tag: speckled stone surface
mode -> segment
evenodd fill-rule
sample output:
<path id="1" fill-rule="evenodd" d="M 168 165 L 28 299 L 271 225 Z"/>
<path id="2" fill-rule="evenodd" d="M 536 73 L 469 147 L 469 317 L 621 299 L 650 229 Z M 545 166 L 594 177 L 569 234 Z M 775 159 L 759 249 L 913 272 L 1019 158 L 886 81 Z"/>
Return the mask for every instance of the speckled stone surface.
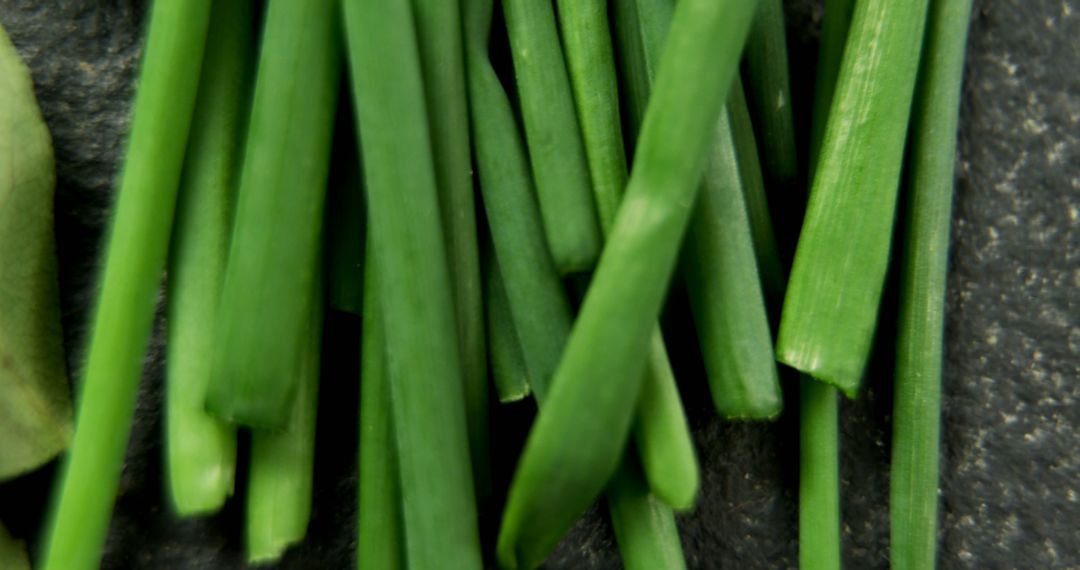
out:
<path id="1" fill-rule="evenodd" d="M 1080 259 L 1080 0 L 976 0 L 963 99 L 953 257 L 949 280 L 941 495 L 940 562 L 942 569 L 1080 568 Z M 58 169 L 57 220 L 65 333 L 73 369 L 77 371 L 97 260 L 96 253 L 108 213 L 113 176 L 122 147 L 139 50 L 143 2 L 136 0 L 0 0 L 0 20 L 32 70 L 42 109 L 54 137 Z M 732 424 L 713 417 L 692 346 L 672 346 L 702 464 L 702 493 L 696 510 L 678 519 L 690 568 L 794 568 L 797 564 L 797 439 L 790 411 L 775 424 Z M 122 569 L 242 568 L 242 508 L 234 500 L 219 517 L 177 522 L 170 513 L 161 482 L 160 407 L 161 334 L 151 351 L 103 568 Z M 355 429 L 357 321 L 337 315 L 328 322 L 314 509 L 308 542 L 287 554 L 280 568 L 349 568 L 355 546 Z M 888 484 L 892 309 L 886 308 L 864 398 L 842 406 L 844 566 L 855 569 L 888 568 Z M 547 568 L 620 568 L 614 539 L 601 508 L 595 508 L 575 528 L 550 559 Z M 795 108 L 804 122 L 821 4 L 812 0 L 786 0 L 793 69 L 796 79 Z M 16 535 L 35 540 L 53 468 L 0 487 L 0 516 Z M 531 412 L 527 404 L 500 409 L 494 419 L 499 449 L 513 449 Z M 686 325 L 675 302 L 667 329 Z M 513 458 L 511 453 L 498 467 L 498 479 L 506 481 Z M 487 513 L 484 521 L 490 528 L 497 513 Z"/>

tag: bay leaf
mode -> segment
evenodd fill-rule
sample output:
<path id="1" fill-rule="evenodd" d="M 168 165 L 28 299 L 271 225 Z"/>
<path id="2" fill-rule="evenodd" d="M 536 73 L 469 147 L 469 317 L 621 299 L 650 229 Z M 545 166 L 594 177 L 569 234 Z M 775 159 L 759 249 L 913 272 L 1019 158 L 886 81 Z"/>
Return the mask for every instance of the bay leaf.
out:
<path id="1" fill-rule="evenodd" d="M 47 462 L 66 447 L 72 432 L 71 406 L 61 332 L 53 214 L 55 175 L 51 138 L 36 102 L 30 75 L 4 31 L 0 27 L 0 481 L 16 476 Z"/>

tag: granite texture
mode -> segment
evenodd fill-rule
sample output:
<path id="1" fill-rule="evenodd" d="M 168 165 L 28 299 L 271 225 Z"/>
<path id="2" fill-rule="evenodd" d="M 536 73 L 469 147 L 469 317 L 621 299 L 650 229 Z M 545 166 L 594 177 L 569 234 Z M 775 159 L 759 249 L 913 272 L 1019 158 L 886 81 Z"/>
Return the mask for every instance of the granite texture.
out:
<path id="1" fill-rule="evenodd" d="M 1080 568 L 1080 306 L 1080 74 L 1080 0 L 976 0 L 963 97 L 953 256 L 949 278 L 942 462 L 940 562 L 943 569 Z M 56 210 L 64 327 L 72 370 L 78 370 L 102 234 L 124 137 L 139 52 L 143 2 L 136 0 L 0 0 L 0 21 L 31 68 L 42 109 L 55 141 L 58 175 Z M 690 568 L 794 568 L 797 564 L 797 436 L 791 411 L 774 424 L 729 423 L 712 415 L 693 342 L 672 344 L 702 465 L 702 493 L 696 510 L 678 519 Z M 161 483 L 161 322 L 150 354 L 103 568 L 242 568 L 242 508 L 235 500 L 218 517 L 180 522 L 170 514 Z M 355 543 L 355 475 L 358 321 L 336 314 L 327 323 L 314 510 L 308 541 L 285 556 L 280 568 L 351 568 Z M 891 353 L 895 290 L 889 290 L 865 397 L 842 408 L 844 559 L 846 568 L 888 568 L 888 484 Z M 620 568 L 612 533 L 601 508 L 595 508 L 577 525 L 548 562 L 547 568 Z M 820 3 L 810 0 L 786 1 L 799 125 L 805 128 Z M 0 487 L 0 516 L 16 535 L 36 541 L 53 466 Z M 497 480 L 504 487 L 533 408 L 520 403 L 495 412 Z M 664 322 L 669 333 L 687 325 L 685 308 L 676 297 Z M 490 537 L 498 512 L 485 511 L 483 521 Z M 789 403 L 795 394 L 790 379 L 786 386 Z"/>

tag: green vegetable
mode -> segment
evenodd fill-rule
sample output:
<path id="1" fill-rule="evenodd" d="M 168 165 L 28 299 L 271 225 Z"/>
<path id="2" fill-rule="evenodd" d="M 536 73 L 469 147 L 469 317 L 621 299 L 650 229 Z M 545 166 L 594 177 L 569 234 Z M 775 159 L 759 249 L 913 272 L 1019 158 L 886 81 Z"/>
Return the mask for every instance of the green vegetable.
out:
<path id="1" fill-rule="evenodd" d="M 763 0 L 760 5 L 745 50 L 745 67 L 747 91 L 760 135 L 762 164 L 767 176 L 787 194 L 793 189 L 798 173 L 798 168 L 793 117 L 783 0 Z"/>
<path id="2" fill-rule="evenodd" d="M 205 412 L 205 399 L 210 380 L 219 297 L 225 268 L 231 223 L 231 209 L 240 157 L 242 131 L 250 92 L 250 72 L 253 65 L 253 3 L 249 0 L 216 3 L 211 15 L 210 31 L 180 187 L 170 253 L 167 285 L 168 335 L 166 363 L 166 446 L 169 490 L 174 509 L 181 516 L 217 512 L 233 491 L 236 462 L 236 429 Z"/>
<path id="3" fill-rule="evenodd" d="M 753 221 L 761 221 L 748 216 L 744 186 L 751 182 L 749 166 L 755 166 L 758 183 L 761 179 L 755 156 L 737 154 L 732 125 L 744 126 L 724 112 L 716 124 L 713 142 L 682 253 L 682 265 L 715 406 L 722 416 L 741 418 L 771 418 L 780 413 L 782 403 L 766 311 L 757 266 L 770 267 L 767 256 L 755 259 Z M 628 1 L 615 3 L 623 26 L 638 28 L 637 38 L 625 37 L 627 74 L 632 83 L 644 83 L 631 88 L 633 102 L 641 106 L 648 97 L 649 88 L 670 24 L 674 3 L 669 0 Z M 741 94 L 741 85 L 736 75 L 728 100 L 737 102 Z M 639 117 L 644 111 L 643 106 L 634 110 Z M 779 271 L 773 247 L 773 262 Z M 768 212 L 766 208 L 764 221 L 768 225 Z"/>
<path id="4" fill-rule="evenodd" d="M 0 442 L 0 481 L 33 469 L 50 460 L 68 445 L 72 432 L 71 406 L 61 333 L 56 254 L 53 226 L 54 163 L 50 136 L 34 97 L 32 79 L 4 31 L 0 27 L 0 157 L 0 265 Z"/>
<path id="5" fill-rule="evenodd" d="M 484 503 L 491 492 L 488 421 L 488 384 L 481 282 L 470 149 L 469 121 L 459 0 L 412 0 L 420 51 L 442 221 L 454 301 L 465 394 L 466 415 L 475 484 L 479 500 Z"/>
<path id="6" fill-rule="evenodd" d="M 75 435 L 56 494 L 43 565 L 44 570 L 75 570 L 97 568 L 104 542 L 131 423 L 144 356 L 152 326 L 157 293 L 166 259 L 176 196 L 198 82 L 211 6 L 209 0 L 157 0 L 152 6 L 131 131 L 104 263 L 100 290 L 81 387 Z"/>
<path id="7" fill-rule="evenodd" d="M 799 549 L 800 565 L 811 570 L 832 570 L 841 568 L 841 527 L 839 467 L 838 396 L 836 388 L 804 374 L 800 380 L 800 410 Z M 827 0 L 820 44 L 810 146 L 811 179 L 818 162 L 818 153 L 842 61 L 845 41 L 851 21 L 854 0 Z"/>
<path id="8" fill-rule="evenodd" d="M 547 239 L 556 266 L 563 274 L 588 270 L 593 267 L 601 247 L 601 238 L 590 188 L 589 167 L 574 108 L 574 101 L 556 26 L 554 8 L 550 2 L 527 0 L 503 0 L 504 15 L 508 31 L 526 138 Z"/>
<path id="9" fill-rule="evenodd" d="M 513 319 L 504 285 L 494 256 L 490 256 L 485 273 L 485 302 L 491 366 L 491 374 L 500 402 L 512 402 L 524 399 L 532 392 L 519 338 Z"/>
<path id="10" fill-rule="evenodd" d="M 678 570 L 686 567 L 677 527 L 670 508 L 656 499 L 651 493 L 636 465 L 629 461 L 623 461 L 608 487 L 607 498 L 613 527 L 624 566 L 628 570 Z"/>
<path id="11" fill-rule="evenodd" d="M 814 175 L 810 199 L 786 294 L 776 352 L 780 361 L 836 386 L 852 397 L 857 393 L 871 346 L 888 259 L 900 171 L 928 1 L 867 0 L 856 4 L 834 97 Z"/>
<path id="12" fill-rule="evenodd" d="M 373 255 L 366 258 L 363 323 L 361 343 L 360 434 L 358 497 L 359 501 L 357 567 L 393 570 L 405 567 L 405 539 L 403 532 L 401 494 L 390 394 L 390 381 L 387 368 L 383 327 Z"/>
<path id="13" fill-rule="evenodd" d="M 678 4 L 643 126 L 628 189 L 563 357 L 551 383 L 552 390 L 531 431 L 512 483 L 497 547 L 498 560 L 503 566 L 531 568 L 539 565 L 572 523 L 598 495 L 615 471 L 620 461 L 642 383 L 648 343 L 658 317 L 705 161 L 713 125 L 722 109 L 756 5 L 745 1 L 684 0 Z"/>
<path id="14" fill-rule="evenodd" d="M 248 563 L 263 563 L 279 559 L 288 547 L 303 541 L 311 514 L 316 431 L 323 317 L 322 279 L 317 279 L 306 303 L 311 310 L 301 334 L 305 344 L 297 377 L 298 386 L 286 432 L 253 431 L 245 516 Z"/>
<path id="15" fill-rule="evenodd" d="M 30 570 L 30 565 L 25 546 L 23 541 L 12 538 L 3 524 L 0 524 L 0 568 L 7 570 Z M 0 39 L 0 49 L 3 49 L 2 45 L 5 41 Z M 6 40 L 6 36 L 2 36 L 3 32 L 0 29 L 0 36 Z"/>
<path id="16" fill-rule="evenodd" d="M 421 71 L 411 9 L 408 3 L 373 0 L 346 0 L 343 8 L 361 147 L 364 151 L 370 227 L 378 279 L 386 345 L 394 428 L 396 433 L 408 564 L 417 568 L 482 568 L 453 305 L 443 240 Z"/>
<path id="17" fill-rule="evenodd" d="M 909 180 L 907 224 L 903 262 L 895 386 L 891 486 L 891 563 L 898 570 L 935 568 L 936 546 L 941 401 L 942 355 L 944 343 L 944 313 L 957 129 L 965 47 L 972 0 L 949 0 L 932 2 L 912 124 L 913 135 Z"/>
<path id="18" fill-rule="evenodd" d="M 332 2 L 306 2 L 294 0 L 271 0 L 267 6 L 249 127 L 239 185 L 233 234 L 221 297 L 212 380 L 207 396 L 207 408 L 213 413 L 232 422 L 264 429 L 286 429 L 306 347 L 304 323 L 310 318 L 309 293 L 322 264 L 319 256 L 339 70 L 337 35 L 337 6 Z"/>

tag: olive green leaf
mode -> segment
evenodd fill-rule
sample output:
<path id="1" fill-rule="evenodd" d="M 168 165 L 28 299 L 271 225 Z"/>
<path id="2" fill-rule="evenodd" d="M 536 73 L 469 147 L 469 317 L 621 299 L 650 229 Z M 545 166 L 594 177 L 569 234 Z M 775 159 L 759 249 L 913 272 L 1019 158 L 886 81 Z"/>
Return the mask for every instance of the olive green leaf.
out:
<path id="1" fill-rule="evenodd" d="M 6 528 L 0 522 L 0 568 L 7 570 L 30 570 L 30 566 L 24 542 L 11 537 Z"/>
<path id="2" fill-rule="evenodd" d="M 0 28 L 0 481 L 30 470 L 44 463 L 65 448 L 71 435 L 71 406 L 62 344 L 58 300 L 57 264 L 53 228 L 54 165 L 50 137 L 35 100 L 30 76 L 4 32 Z"/>

